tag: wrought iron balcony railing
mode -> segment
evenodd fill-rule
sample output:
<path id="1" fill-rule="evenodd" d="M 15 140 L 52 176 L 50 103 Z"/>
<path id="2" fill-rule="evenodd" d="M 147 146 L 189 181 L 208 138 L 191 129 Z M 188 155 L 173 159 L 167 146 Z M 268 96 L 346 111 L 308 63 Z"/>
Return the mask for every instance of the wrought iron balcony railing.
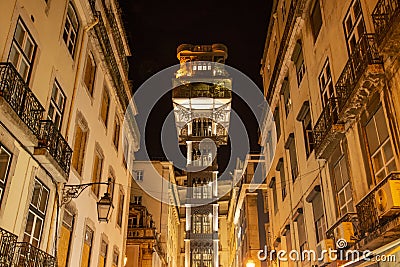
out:
<path id="1" fill-rule="evenodd" d="M 393 27 L 396 20 L 399 21 L 400 15 L 400 0 L 379 0 L 372 13 L 372 17 L 378 44 L 381 44 L 383 40 L 391 28 Z"/>
<path id="2" fill-rule="evenodd" d="M 389 217 L 380 217 L 378 211 L 379 213 L 376 196 L 377 191 L 383 187 L 389 180 L 400 180 L 400 172 L 393 172 L 380 182 L 365 196 L 360 200 L 356 206 L 358 217 L 360 231 L 363 236 L 367 233 L 371 233 L 383 226 L 383 225 L 387 223 L 392 219 Z"/>
<path id="3" fill-rule="evenodd" d="M 223 98 L 227 99 L 232 98 L 232 92 L 230 89 L 220 86 L 209 84 L 195 83 L 185 85 L 181 85 L 173 89 L 173 98 L 196 98 L 200 97 L 215 98 Z"/>
<path id="4" fill-rule="evenodd" d="M 323 142 L 330 131 L 333 125 L 337 123 L 338 122 L 339 114 L 340 99 L 338 98 L 330 98 L 328 102 L 325 106 L 320 116 L 313 129 L 315 145 L 318 148 L 322 143 Z"/>
<path id="5" fill-rule="evenodd" d="M 383 58 L 379 53 L 375 39 L 374 34 L 364 34 L 360 39 L 356 45 L 340 76 L 335 86 L 336 87 L 337 97 L 341 98 L 344 101 L 341 101 L 340 111 L 346 103 L 352 94 L 356 85 L 365 71 L 368 65 L 379 64 L 383 64 Z"/>
<path id="6" fill-rule="evenodd" d="M 52 121 L 48 120 L 42 120 L 40 123 L 40 127 L 38 137 L 39 140 L 38 147 L 47 149 L 49 153 L 55 160 L 67 175 L 69 173 L 72 154 L 72 150 L 62 135 Z"/>
<path id="7" fill-rule="evenodd" d="M 43 107 L 18 72 L 11 63 L 0 63 L 0 96 L 4 98 L 6 101 L 16 113 L 19 117 L 28 127 L 34 135 L 38 134 L 40 126 L 40 120 L 44 111 Z"/>
<path id="8" fill-rule="evenodd" d="M 28 243 L 24 242 L 17 242 L 16 247 L 13 266 L 18 267 L 23 267 L 27 266 L 34 267 L 55 267 L 57 266 L 56 262 L 56 258 L 45 252 L 35 247 Z"/>
<path id="9" fill-rule="evenodd" d="M 0 229 L 0 267 L 7 267 L 11 266 L 13 259 L 16 244 L 17 238 L 17 236 L 1 228 Z"/>

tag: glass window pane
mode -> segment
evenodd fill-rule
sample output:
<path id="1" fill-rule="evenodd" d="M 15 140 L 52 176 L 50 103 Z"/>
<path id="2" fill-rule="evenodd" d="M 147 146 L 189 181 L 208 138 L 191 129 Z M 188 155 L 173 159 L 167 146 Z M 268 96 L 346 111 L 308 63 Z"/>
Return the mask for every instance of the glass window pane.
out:
<path id="1" fill-rule="evenodd" d="M 29 40 L 31 39 L 27 39 L 27 41 L 25 45 L 24 52 L 27 58 L 31 61 L 32 59 L 33 54 L 34 50 L 34 44 Z"/>
<path id="2" fill-rule="evenodd" d="M 382 106 L 376 113 L 374 116 L 379 137 L 380 143 L 381 145 L 389 136 L 388 130 L 385 117 L 384 114 Z"/>
<path id="3" fill-rule="evenodd" d="M 9 60 L 14 66 L 15 67 L 19 66 L 18 65 L 18 63 L 20 55 L 16 49 L 14 43 L 13 46 L 11 48 L 9 59 Z"/>
<path id="4" fill-rule="evenodd" d="M 18 23 L 16 29 L 15 35 L 14 37 L 15 39 L 22 48 L 22 46 L 24 38 L 25 32 L 20 23 Z"/>
<path id="5" fill-rule="evenodd" d="M 42 190 L 42 192 L 40 201 L 40 205 L 39 210 L 44 213 L 46 212 L 47 203 L 48 195 L 49 193 L 47 189 L 43 187 Z"/>
<path id="6" fill-rule="evenodd" d="M 341 206 L 345 205 L 346 202 L 345 197 L 344 191 L 342 191 L 338 194 L 339 200 L 339 205 Z"/>
<path id="7" fill-rule="evenodd" d="M 30 212 L 29 211 L 27 221 L 25 229 L 25 233 L 27 233 L 29 235 L 33 234 L 32 233 L 33 226 L 34 220 L 34 214 Z"/>
<path id="8" fill-rule="evenodd" d="M 376 155 L 372 157 L 373 165 L 375 172 L 378 172 L 380 170 L 384 167 L 382 155 L 380 150 Z"/>
<path id="9" fill-rule="evenodd" d="M 19 72 L 23 79 L 26 81 L 28 76 L 29 66 L 27 62 L 26 63 L 24 59 L 22 59 L 21 62 L 20 69 L 19 67 Z"/>
<path id="10" fill-rule="evenodd" d="M 37 217 L 36 218 L 35 227 L 33 235 L 34 238 L 38 240 L 40 239 L 41 230 L 42 228 L 42 224 L 43 222 L 41 218 Z"/>
<path id="11" fill-rule="evenodd" d="M 0 181 L 4 183 L 7 178 L 7 174 L 9 166 L 9 162 L 10 162 L 11 155 L 6 152 L 5 150 L 1 149 L 0 150 Z"/>
<path id="12" fill-rule="evenodd" d="M 335 167 L 334 169 L 334 173 L 336 185 L 336 191 L 339 191 L 343 186 L 341 175 L 340 164 L 339 162 Z"/>
<path id="13" fill-rule="evenodd" d="M 389 140 L 388 143 L 387 141 L 383 148 L 384 155 L 384 159 L 386 163 L 390 161 L 393 157 L 394 156 L 393 153 L 391 143 Z"/>
<path id="14" fill-rule="evenodd" d="M 37 208 L 39 199 L 41 188 L 41 184 L 37 181 L 35 181 L 34 189 L 32 198 L 31 203 L 35 208 L 36 206 Z"/>
<path id="15" fill-rule="evenodd" d="M 379 146 L 379 142 L 377 132 L 375 126 L 375 122 L 372 118 L 365 128 L 366 130 L 367 139 L 371 154 L 372 153 L 374 153 L 378 147 Z"/>

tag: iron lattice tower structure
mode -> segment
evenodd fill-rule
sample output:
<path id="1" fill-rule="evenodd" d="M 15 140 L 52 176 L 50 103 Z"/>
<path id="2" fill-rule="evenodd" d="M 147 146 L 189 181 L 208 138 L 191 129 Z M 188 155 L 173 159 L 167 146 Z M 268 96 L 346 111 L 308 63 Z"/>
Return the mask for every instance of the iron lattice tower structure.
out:
<path id="1" fill-rule="evenodd" d="M 227 145 L 232 95 L 232 81 L 227 72 L 224 64 L 227 57 L 227 48 L 224 44 L 202 45 L 195 45 L 183 44 L 178 47 L 177 56 L 180 62 L 180 68 L 176 73 L 173 82 L 173 102 L 176 127 L 180 145 L 186 146 L 187 152 L 187 185 L 185 207 L 185 267 L 219 267 L 218 253 L 219 249 L 218 219 L 218 186 L 217 179 L 218 175 L 217 154 L 218 146 Z"/>

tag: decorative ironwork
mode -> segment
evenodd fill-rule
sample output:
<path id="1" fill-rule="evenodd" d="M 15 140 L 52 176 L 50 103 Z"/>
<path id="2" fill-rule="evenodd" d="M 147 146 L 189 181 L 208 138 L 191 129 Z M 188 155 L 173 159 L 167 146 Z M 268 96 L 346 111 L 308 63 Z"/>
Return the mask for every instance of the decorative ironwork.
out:
<path id="1" fill-rule="evenodd" d="M 47 149 L 49 153 L 55 160 L 67 175 L 69 173 L 72 154 L 72 150 L 58 129 L 51 120 L 41 120 L 40 123 L 40 127 L 38 135 L 39 142 L 37 147 Z"/>
<path id="2" fill-rule="evenodd" d="M 229 89 L 218 85 L 201 83 L 190 83 L 192 84 L 187 84 L 174 88 L 173 93 L 173 98 L 196 98 L 200 97 L 215 98 L 232 98 L 232 91 Z"/>
<path id="3" fill-rule="evenodd" d="M 356 85 L 361 77 L 365 71 L 368 65 L 379 64 L 383 64 L 383 58 L 379 53 L 377 47 L 375 39 L 374 34 L 364 34 L 360 39 L 356 45 L 353 52 L 347 62 L 335 86 L 336 90 L 337 96 L 342 99 L 340 109 L 341 110 L 348 100 L 352 94 Z"/>
<path id="4" fill-rule="evenodd" d="M 354 226 L 358 226 L 358 220 L 357 213 L 355 212 L 350 212 L 348 213 L 347 213 L 343 216 L 334 224 L 326 231 L 328 239 L 329 238 L 333 238 L 334 236 L 334 231 L 341 223 L 345 222 L 349 222 L 353 223 Z M 356 230 L 359 227 L 355 227 Z"/>
<path id="5" fill-rule="evenodd" d="M 316 148 L 320 147 L 323 142 L 330 131 L 333 125 L 337 123 L 338 122 L 339 114 L 339 98 L 331 98 L 326 105 L 323 110 L 319 118 L 314 127 L 313 131 L 315 143 Z"/>
<path id="6" fill-rule="evenodd" d="M 103 184 L 109 186 L 110 186 L 113 180 L 110 177 L 107 182 L 102 182 L 90 183 L 75 185 L 64 185 L 62 192 L 62 196 L 61 205 L 63 205 L 68 203 L 73 199 L 71 198 L 76 198 L 88 187 L 95 185 L 99 185 Z"/>
<path id="7" fill-rule="evenodd" d="M 295 21 L 296 21 L 297 15 L 296 13 L 300 13 L 301 9 L 297 12 L 295 11 L 299 5 L 300 0 L 292 0 L 290 6 L 289 11 L 287 16 L 287 20 L 280 44 L 276 59 L 275 65 L 273 71 L 270 81 L 269 86 L 267 93 L 267 100 L 271 100 L 270 98 L 273 94 L 274 89 L 278 79 L 278 75 L 282 66 L 284 58 L 284 53 L 287 49 L 289 44 L 289 38 L 293 29 Z"/>
<path id="8" fill-rule="evenodd" d="M 41 250 L 26 242 L 16 242 L 16 248 L 13 266 L 18 267 L 28 266 L 37 267 L 56 267 L 57 265 L 55 257 Z"/>
<path id="9" fill-rule="evenodd" d="M 375 193 L 381 188 L 390 180 L 400 180 L 400 172 L 390 174 L 373 188 L 367 195 L 362 198 L 356 206 L 358 216 L 359 220 L 359 226 L 362 237 L 368 233 L 371 233 L 378 229 L 390 221 L 391 217 L 379 217 L 378 212 L 378 208 L 376 202 Z"/>
<path id="10" fill-rule="evenodd" d="M 15 248 L 17 239 L 17 236 L 1 228 L 0 229 L 0 267 L 7 267 L 11 266 L 13 258 Z"/>
<path id="11" fill-rule="evenodd" d="M 398 21 L 400 16 L 400 0 L 379 0 L 372 13 L 372 17 L 376 35 L 378 44 L 381 44 L 383 40 L 391 28 L 393 28 L 396 20 Z"/>
<path id="12" fill-rule="evenodd" d="M 95 15 L 99 21 L 94 28 L 106 63 L 110 72 L 114 86 L 117 92 L 118 97 L 119 97 L 124 111 L 125 111 L 129 103 L 128 97 L 126 92 L 121 73 L 120 72 L 118 66 L 112 47 L 109 37 L 107 33 L 107 30 L 100 11 L 95 11 Z"/>
<path id="13" fill-rule="evenodd" d="M 36 97 L 30 89 L 26 84 L 24 80 L 17 71 L 11 63 L 0 63 L 0 96 L 2 96 L 25 124 L 26 124 L 33 134 L 37 135 L 39 131 L 40 125 L 40 120 L 43 115 L 44 109 Z"/>

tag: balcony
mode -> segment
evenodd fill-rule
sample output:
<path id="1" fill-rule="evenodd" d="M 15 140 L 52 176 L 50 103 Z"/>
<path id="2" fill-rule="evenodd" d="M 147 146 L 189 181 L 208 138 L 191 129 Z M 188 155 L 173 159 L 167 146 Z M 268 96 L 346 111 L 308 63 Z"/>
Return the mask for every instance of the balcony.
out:
<path id="1" fill-rule="evenodd" d="M 370 34 L 365 34 L 358 42 L 344 68 L 335 86 L 337 97 L 331 99 L 324 109 L 314 128 L 314 136 L 316 144 L 316 156 L 319 158 L 327 158 L 337 144 L 345 130 L 357 119 L 368 100 L 374 93 L 383 89 L 385 76 L 383 66 L 383 60 L 378 51 L 374 35 Z"/>
<path id="2" fill-rule="evenodd" d="M 27 266 L 34 267 L 55 267 L 57 266 L 56 262 L 56 258 L 37 248 L 28 243 L 24 242 L 16 242 L 16 248 L 15 253 L 14 262 L 13 266 L 18 267 L 23 267 Z"/>
<path id="3" fill-rule="evenodd" d="M 69 146 L 67 142 L 61 134 L 55 125 L 49 120 L 41 120 L 40 125 L 38 136 L 39 141 L 38 143 L 38 147 L 35 148 L 35 155 L 38 159 L 45 167 L 51 174 L 52 172 L 54 178 L 60 177 L 60 175 L 66 179 L 67 179 L 69 173 L 72 154 L 72 150 Z"/>
<path id="4" fill-rule="evenodd" d="M 400 189 L 399 183 L 400 179 L 400 172 L 390 174 L 378 184 L 357 203 L 356 207 L 358 216 L 359 226 L 360 247 L 365 248 L 373 249 L 387 243 L 400 238 L 400 208 L 395 204 L 399 205 L 399 196 L 397 195 Z M 384 201 L 386 205 L 383 209 L 381 205 Z M 391 186 L 391 181 L 398 182 Z M 391 196 L 389 191 L 394 192 Z M 379 195 L 384 193 L 385 197 Z M 379 199 L 382 203 L 377 203 Z M 388 190 L 389 187 L 392 190 Z"/>
<path id="5" fill-rule="evenodd" d="M 129 227 L 128 230 L 128 236 L 127 234 L 128 239 L 152 239 L 156 240 L 157 238 L 155 231 L 155 228 L 137 228 Z"/>
<path id="6" fill-rule="evenodd" d="M 0 229 L 0 267 L 6 267 L 11 266 L 15 249 L 17 238 L 17 236 L 1 228 Z"/>
<path id="7" fill-rule="evenodd" d="M 16 134 L 23 143 L 25 145 L 31 147 L 35 145 L 36 141 L 35 137 L 38 134 L 40 126 L 40 120 L 44 111 L 44 109 L 38 100 L 18 72 L 11 63 L 0 63 L 0 103 L 2 114 L 2 118 L 12 132 Z M 7 104 L 6 106 L 3 100 L 4 100 Z"/>
<path id="8" fill-rule="evenodd" d="M 400 0 L 379 0 L 372 13 L 372 17 L 378 44 L 382 49 L 382 51 L 387 53 L 392 54 L 398 53 L 399 48 L 400 32 L 400 27 L 399 23 L 400 19 Z"/>

